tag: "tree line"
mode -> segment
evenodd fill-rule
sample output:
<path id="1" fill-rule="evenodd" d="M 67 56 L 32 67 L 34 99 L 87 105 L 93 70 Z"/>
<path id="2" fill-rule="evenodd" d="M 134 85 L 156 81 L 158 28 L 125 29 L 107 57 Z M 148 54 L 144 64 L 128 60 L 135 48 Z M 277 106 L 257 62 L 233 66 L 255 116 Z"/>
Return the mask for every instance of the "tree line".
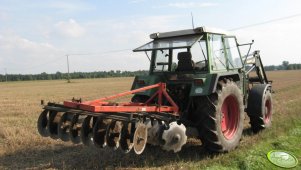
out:
<path id="1" fill-rule="evenodd" d="M 120 77 L 133 77 L 137 75 L 147 75 L 149 71 L 144 70 L 132 71 L 128 71 L 113 70 L 109 71 L 105 71 L 85 72 L 74 72 L 69 74 L 71 79 L 82 79 L 99 78 Z M 49 74 L 45 72 L 44 72 L 40 74 L 13 74 L 1 75 L 0 73 L 0 82 L 11 81 L 22 81 L 41 80 L 55 80 L 68 79 L 68 73 L 65 73 L 57 72 L 53 74 Z"/>
<path id="2" fill-rule="evenodd" d="M 71 79 L 82 79 L 99 78 L 120 77 L 132 77 L 142 75 L 147 75 L 149 71 L 145 70 L 131 71 L 110 70 L 112 71 L 106 71 L 84 72 L 74 72 L 69 74 Z M 49 74 L 45 72 L 44 72 L 40 74 L 15 74 L 1 75 L 0 73 L 0 82 L 11 81 L 22 81 L 41 80 L 55 80 L 68 79 L 68 74 L 66 73 L 57 72 L 53 74 Z M 266 66 L 264 67 L 266 71 L 281 70 L 296 70 L 301 69 L 301 64 L 291 64 L 290 65 L 288 61 L 283 61 L 281 65 L 274 65 Z"/>
<path id="3" fill-rule="evenodd" d="M 289 62 L 287 61 L 283 61 L 281 65 L 274 65 L 266 66 L 264 67 L 266 71 L 281 70 L 297 70 L 301 69 L 301 64 L 289 64 Z"/>

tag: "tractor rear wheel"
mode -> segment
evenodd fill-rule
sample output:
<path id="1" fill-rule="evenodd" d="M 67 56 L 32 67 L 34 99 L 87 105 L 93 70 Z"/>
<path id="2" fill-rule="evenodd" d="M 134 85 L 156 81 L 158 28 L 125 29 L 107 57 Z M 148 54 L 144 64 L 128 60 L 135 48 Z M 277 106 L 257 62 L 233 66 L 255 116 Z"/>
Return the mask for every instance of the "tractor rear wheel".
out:
<path id="1" fill-rule="evenodd" d="M 248 107 L 247 111 L 249 118 L 250 116 L 250 121 L 251 127 L 253 132 L 256 133 L 262 130 L 271 126 L 272 114 L 273 111 L 272 100 L 271 92 L 267 89 L 267 85 L 257 85 L 252 88 L 249 93 L 248 103 Z"/>
<path id="2" fill-rule="evenodd" d="M 203 105 L 199 110 L 203 110 L 198 114 L 203 114 L 203 120 L 200 126 L 200 135 L 202 142 L 206 148 L 211 151 L 218 152 L 227 152 L 236 148 L 238 145 L 242 135 L 244 118 L 244 108 L 242 94 L 240 90 L 234 82 L 227 80 L 223 82 L 219 82 L 216 93 L 209 96 L 207 102 L 206 106 Z"/>

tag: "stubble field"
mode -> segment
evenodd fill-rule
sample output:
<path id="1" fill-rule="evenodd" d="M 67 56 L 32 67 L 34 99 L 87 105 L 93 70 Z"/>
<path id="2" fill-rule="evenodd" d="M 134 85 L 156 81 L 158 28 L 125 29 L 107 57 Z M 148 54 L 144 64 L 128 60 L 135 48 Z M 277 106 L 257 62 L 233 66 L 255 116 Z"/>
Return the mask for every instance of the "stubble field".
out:
<path id="1" fill-rule="evenodd" d="M 71 84 L 63 80 L 57 81 L 41 81 L 0 83 L 0 169 L 101 169 L 126 168 L 171 169 L 276 169 L 278 168 L 267 161 L 266 157 L 266 153 L 271 150 L 276 149 L 286 150 L 294 153 L 301 163 L 301 71 L 274 71 L 267 73 L 269 79 L 273 80 L 273 88 L 275 92 L 273 96 L 274 107 L 273 124 L 271 128 L 258 134 L 252 134 L 246 122 L 244 133 L 240 145 L 235 151 L 224 154 L 210 154 L 203 148 L 198 140 L 189 140 L 189 143 L 183 147 L 182 151 L 176 154 L 169 152 L 163 151 L 158 147 L 148 146 L 142 155 L 137 156 L 132 152 L 125 154 L 121 150 L 114 151 L 108 148 L 104 149 L 97 149 L 81 145 L 77 145 L 39 136 L 36 127 L 36 121 L 41 111 L 40 100 L 51 101 L 61 101 L 70 99 L 73 97 L 80 97 L 85 100 L 89 100 L 129 90 L 132 84 L 133 78 L 115 78 L 82 80 L 73 80 Z M 301 169 L 300 162 L 297 168 Z"/>

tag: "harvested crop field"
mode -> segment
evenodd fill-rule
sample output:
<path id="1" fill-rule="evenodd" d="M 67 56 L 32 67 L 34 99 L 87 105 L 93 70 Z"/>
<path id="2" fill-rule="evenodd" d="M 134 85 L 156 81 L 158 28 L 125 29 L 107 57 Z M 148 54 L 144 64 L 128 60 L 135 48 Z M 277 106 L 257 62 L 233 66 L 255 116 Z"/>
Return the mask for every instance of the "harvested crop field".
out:
<path id="1" fill-rule="evenodd" d="M 286 150 L 292 152 L 301 161 L 301 71 L 274 71 L 267 73 L 268 78 L 273 80 L 273 88 L 275 92 L 273 96 L 274 107 L 273 124 L 271 128 L 258 134 L 254 134 L 250 131 L 248 123 L 246 124 L 243 137 L 238 148 L 230 153 L 222 154 L 210 154 L 202 147 L 200 141 L 196 140 L 189 140 L 189 143 L 183 147 L 181 152 L 175 154 L 171 152 L 162 151 L 159 147 L 148 146 L 142 155 L 137 155 L 133 152 L 126 154 L 119 150 L 114 151 L 108 148 L 102 149 L 97 149 L 80 145 L 74 145 L 70 142 L 63 142 L 59 140 L 54 140 L 50 138 L 44 138 L 39 135 L 36 128 L 36 121 L 41 111 L 40 100 L 51 101 L 61 101 L 69 99 L 73 97 L 80 97 L 85 100 L 89 100 L 129 90 L 132 84 L 133 78 L 116 78 L 80 80 L 73 80 L 71 84 L 63 80 L 57 81 L 39 81 L 17 82 L 0 83 L 0 158 L 0 169 L 23 169 L 27 168 L 32 169 L 99 169 L 106 168 L 129 169 L 133 168 L 164 169 L 226 169 L 230 168 L 235 169 L 273 169 L 277 168 L 266 160 L 266 153 L 271 150 L 276 149 Z M 301 169 L 300 162 L 297 168 Z M 128 100 L 128 98 L 123 98 L 123 100 Z"/>

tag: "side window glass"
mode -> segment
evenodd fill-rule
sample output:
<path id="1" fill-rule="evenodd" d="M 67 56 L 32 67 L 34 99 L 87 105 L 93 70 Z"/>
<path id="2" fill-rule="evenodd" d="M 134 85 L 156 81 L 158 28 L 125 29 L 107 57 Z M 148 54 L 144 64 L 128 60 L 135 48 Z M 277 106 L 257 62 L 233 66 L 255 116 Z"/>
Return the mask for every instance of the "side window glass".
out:
<path id="1" fill-rule="evenodd" d="M 206 41 L 204 40 L 200 40 L 194 44 L 191 48 L 192 59 L 194 62 L 196 71 L 197 70 L 201 70 L 206 68 L 207 66 L 207 50 Z"/>
<path id="2" fill-rule="evenodd" d="M 226 69 L 226 63 L 224 49 L 222 40 L 222 36 L 220 35 L 210 35 L 209 38 L 210 47 L 211 47 L 212 62 L 211 64 L 212 70 L 222 70 Z"/>
<path id="3" fill-rule="evenodd" d="M 171 71 L 175 71 L 177 69 L 178 63 L 178 53 L 182 52 L 186 52 L 188 50 L 186 49 L 182 49 L 184 48 L 180 49 L 173 49 L 173 53 L 172 51 L 173 55 L 171 56 L 173 56 L 171 68 Z"/>
<path id="4" fill-rule="evenodd" d="M 159 72 L 163 71 L 167 71 L 168 69 L 168 64 L 169 54 L 169 50 L 156 50 L 156 58 L 154 71 L 159 71 Z"/>
<path id="5" fill-rule="evenodd" d="M 227 52 L 228 59 L 229 65 L 229 67 L 230 69 L 235 68 L 240 68 L 242 67 L 242 63 L 238 49 L 236 41 L 234 37 L 230 37 L 232 38 L 225 38 L 225 44 Z"/>

